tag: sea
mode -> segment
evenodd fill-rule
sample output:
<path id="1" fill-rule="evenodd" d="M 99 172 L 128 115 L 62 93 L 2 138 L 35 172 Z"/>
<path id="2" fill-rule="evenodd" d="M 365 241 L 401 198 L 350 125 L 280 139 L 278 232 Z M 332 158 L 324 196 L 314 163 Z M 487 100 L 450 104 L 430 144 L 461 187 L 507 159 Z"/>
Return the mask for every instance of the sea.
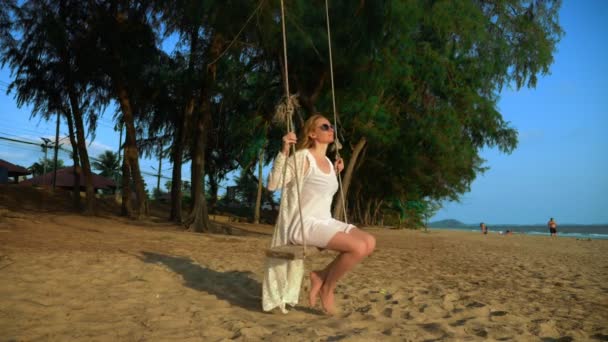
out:
<path id="1" fill-rule="evenodd" d="M 608 224 L 604 225 L 578 225 L 574 224 L 570 225 L 562 224 L 557 226 L 557 236 L 561 237 L 581 239 L 608 239 Z M 546 225 L 498 225 L 494 226 L 488 225 L 489 233 L 492 234 L 503 234 L 510 230 L 515 234 L 521 234 L 537 236 L 550 236 L 549 230 Z M 480 232 L 479 226 L 464 226 L 463 227 L 451 228 L 430 228 L 433 229 L 458 230 Z"/>

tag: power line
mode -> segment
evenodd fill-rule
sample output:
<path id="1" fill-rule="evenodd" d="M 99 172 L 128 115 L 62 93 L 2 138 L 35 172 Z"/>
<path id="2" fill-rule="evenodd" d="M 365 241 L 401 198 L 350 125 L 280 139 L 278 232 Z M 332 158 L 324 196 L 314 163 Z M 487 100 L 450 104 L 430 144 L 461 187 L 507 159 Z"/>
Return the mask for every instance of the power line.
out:
<path id="1" fill-rule="evenodd" d="M 41 146 L 42 144 L 25 141 L 14 139 L 6 137 L 0 137 L 0 140 L 4 140 L 9 141 L 26 144 L 38 146 Z"/>
<path id="2" fill-rule="evenodd" d="M 4 146 L 8 149 L 15 149 L 24 150 L 33 153 L 41 153 L 42 151 L 41 149 L 33 147 L 34 146 L 25 146 L 23 145 L 19 146 L 14 143 L 9 142 L 5 141 L 0 141 L 0 144 Z"/>
<path id="3" fill-rule="evenodd" d="M 10 147 L 24 149 L 33 152 L 37 152 L 42 153 L 42 150 L 34 149 L 33 150 L 33 146 L 40 148 L 43 144 L 22 140 L 5 137 L 0 136 L 0 143 L 9 145 Z M 140 170 L 140 173 L 145 176 L 158 177 L 158 173 L 152 173 L 154 172 Z M 64 147 L 60 145 L 58 148 L 58 151 L 68 154 L 74 153 L 73 151 Z M 173 178 L 161 173 L 160 178 L 168 180 L 172 180 Z M 101 160 L 95 157 L 89 156 L 89 160 L 96 162 L 100 162 Z M 18 146 L 17 144 L 27 145 L 25 146 Z"/>
<path id="4" fill-rule="evenodd" d="M 36 130 L 31 128 L 17 127 L 5 125 L 1 125 L 0 128 L 11 131 L 20 131 L 28 134 L 43 135 L 47 134 L 51 134 L 50 129 L 51 128 L 47 127 L 46 126 L 44 130 Z"/>
<path id="5" fill-rule="evenodd" d="M 21 139 L 25 141 L 29 141 L 30 142 L 40 144 L 30 138 L 27 138 L 20 135 L 12 134 L 0 131 L 0 134 L 8 135 L 7 136 Z M 41 135 L 43 135 L 42 133 Z"/>
<path id="6" fill-rule="evenodd" d="M 17 142 L 3 139 L 0 139 L 0 143 L 7 144 L 5 145 L 20 148 L 39 149 L 41 148 L 41 144 L 31 143 L 25 144 L 21 142 Z"/>

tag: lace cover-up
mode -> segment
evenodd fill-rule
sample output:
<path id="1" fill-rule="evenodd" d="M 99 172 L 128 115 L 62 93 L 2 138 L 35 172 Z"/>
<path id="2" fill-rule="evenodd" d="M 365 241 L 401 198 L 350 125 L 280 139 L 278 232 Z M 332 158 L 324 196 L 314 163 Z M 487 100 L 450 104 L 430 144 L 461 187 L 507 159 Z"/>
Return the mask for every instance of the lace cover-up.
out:
<path id="1" fill-rule="evenodd" d="M 281 188 L 285 184 L 281 198 L 280 208 L 272 240 L 271 247 L 286 245 L 290 243 L 288 227 L 299 225 L 298 194 L 295 177 L 295 164 L 298 168 L 297 173 L 301 193 L 305 175 L 304 171 L 307 166 L 307 149 L 297 151 L 289 158 L 280 152 L 275 159 L 268 181 L 268 189 L 272 191 Z M 279 307 L 283 313 L 287 313 L 286 304 L 294 306 L 298 303 L 299 295 L 304 272 L 304 260 L 287 260 L 267 257 L 264 276 L 262 305 L 265 312 Z M 283 183 L 283 168 L 287 162 L 287 169 Z"/>

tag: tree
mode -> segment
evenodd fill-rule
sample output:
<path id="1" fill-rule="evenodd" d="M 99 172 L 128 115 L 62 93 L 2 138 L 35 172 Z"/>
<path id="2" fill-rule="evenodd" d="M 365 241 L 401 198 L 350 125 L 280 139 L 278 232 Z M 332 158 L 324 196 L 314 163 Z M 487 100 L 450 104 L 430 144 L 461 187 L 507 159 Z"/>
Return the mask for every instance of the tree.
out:
<path id="1" fill-rule="evenodd" d="M 252 208 L 256 200 L 258 187 L 257 180 L 252 177 L 249 172 L 243 171 L 236 181 L 236 193 L 235 191 L 236 198 L 242 205 L 247 207 Z"/>
<path id="2" fill-rule="evenodd" d="M 83 2 L 64 0 L 59 2 L 53 1 L 25 1 L 18 5 L 10 5 L 11 33 L 4 31 L 0 39 L 2 64 L 7 63 L 14 74 L 14 79 L 9 86 L 9 91 L 15 91 L 18 107 L 27 104 L 32 105 L 32 116 L 40 115 L 47 120 L 56 113 L 65 115 L 70 126 L 70 139 L 74 152 L 75 177 L 79 180 L 79 169 L 85 177 L 86 199 L 85 212 L 93 213 L 95 196 L 92 177 L 86 145 L 84 121 L 88 122 L 89 132 L 94 132 L 97 114 L 103 103 L 96 100 L 97 88 L 93 87 L 78 67 L 79 61 L 75 53 L 82 44 L 82 29 L 85 25 L 86 11 Z"/>
<path id="3" fill-rule="evenodd" d="M 150 2 L 113 0 L 109 1 L 91 3 L 88 22 L 86 27 L 87 45 L 79 49 L 89 62 L 86 66 L 92 75 L 98 75 L 101 81 L 98 86 L 111 98 L 117 102 L 120 109 L 120 121 L 124 124 L 126 131 L 123 165 L 123 188 L 128 188 L 131 180 L 135 186 L 137 208 L 136 212 L 137 218 L 147 214 L 147 196 L 139 164 L 139 152 L 137 148 L 137 131 L 135 127 L 136 118 L 140 115 L 149 94 L 148 82 L 150 73 L 159 62 L 162 54 L 156 44 L 157 39 L 155 22 Z M 130 192 L 123 190 L 123 214 L 130 215 Z"/>
<path id="4" fill-rule="evenodd" d="M 287 2 L 288 61 L 283 59 L 281 26 L 277 2 L 242 3 L 240 7 L 229 1 L 92 1 L 26 1 L 18 7 L 12 0 L 0 0 L 0 7 L 15 14 L 0 13 L 0 32 L 2 61 L 18 72 L 11 88 L 17 90 L 19 102 L 33 104 L 36 112 L 47 116 L 58 113 L 67 117 L 76 166 L 80 164 L 87 179 L 88 160 L 84 125 L 93 134 L 99 110 L 113 99 L 121 108 L 117 118 L 126 128 L 123 187 L 136 186 L 138 215 L 145 214 L 145 190 L 138 164 L 139 157 L 167 145 L 173 162 L 171 220 L 188 224 L 196 231 L 209 231 L 206 197 L 213 208 L 219 185 L 228 172 L 240 169 L 246 183 L 260 180 L 253 169 L 264 145 L 269 147 L 259 165 L 268 163 L 277 154 L 283 129 L 271 126 L 274 106 L 283 93 L 284 66 L 289 66 L 289 87 L 298 95 L 303 108 L 294 115 L 297 129 L 309 114 L 321 109 L 331 119 L 330 67 L 326 17 L 316 1 L 296 0 Z M 478 152 L 485 147 L 495 147 L 508 154 L 517 146 L 517 132 L 502 116 L 496 104 L 502 87 L 534 87 L 539 76 L 547 73 L 562 32 L 556 18 L 561 1 L 533 0 L 461 1 L 389 0 L 385 1 L 330 2 L 334 83 L 340 139 L 344 147 L 340 152 L 347 162 L 343 180 L 345 201 L 338 200 L 334 209 L 338 217 L 344 206 L 357 221 L 373 222 L 390 210 L 389 201 L 426 204 L 418 216 L 423 218 L 443 199 L 458 200 L 478 174 L 488 169 Z M 182 218 L 182 163 L 191 160 L 192 204 L 188 218 Z M 178 36 L 175 50 L 168 54 L 160 50 L 160 44 L 167 36 Z M 128 212 L 130 190 L 123 194 L 123 214 Z M 22 43 L 8 33 L 17 31 L 25 38 Z"/>
<path id="5" fill-rule="evenodd" d="M 114 180 L 118 183 L 120 179 L 120 161 L 117 154 L 108 150 L 98 156 L 96 160 L 92 163 L 92 167 L 100 171 L 100 175 Z"/>
<path id="6" fill-rule="evenodd" d="M 508 154 L 517 146 L 517 132 L 506 123 L 497 109 L 498 93 L 504 85 L 511 84 L 517 88 L 536 85 L 536 75 L 547 73 L 555 46 L 563 31 L 556 23 L 560 1 L 502 1 L 494 4 L 471 2 L 437 3 L 432 5 L 419 1 L 419 8 L 393 6 L 396 22 L 403 22 L 404 17 L 415 18 L 409 28 L 402 26 L 399 31 L 391 30 L 394 42 L 387 42 L 389 54 L 380 54 L 379 75 L 383 76 L 377 82 L 385 100 L 379 103 L 379 111 L 368 111 L 374 114 L 376 124 L 380 118 L 399 130 L 386 130 L 393 135 L 392 143 L 373 138 L 366 154 L 369 158 L 387 157 L 391 159 L 386 186 L 402 200 L 423 200 L 456 199 L 469 188 L 476 175 L 486 169 L 478 153 L 485 146 L 496 147 Z M 358 170 L 363 175 L 377 174 L 378 167 L 366 162 Z M 405 37 L 411 38 L 411 44 L 403 44 Z M 398 77 L 386 79 L 389 71 Z"/>
<path id="7" fill-rule="evenodd" d="M 166 25 L 167 34 L 175 33 L 179 36 L 178 53 L 185 61 L 184 74 L 182 86 L 178 88 L 182 101 L 180 107 L 183 114 L 177 119 L 180 124 L 176 129 L 173 147 L 174 175 L 173 179 L 172 200 L 173 206 L 179 205 L 179 177 L 183 146 L 188 146 L 191 159 L 192 205 L 190 215 L 184 222 L 195 231 L 208 231 L 210 227 L 208 223 L 207 206 L 203 179 L 205 178 L 208 146 L 210 134 L 213 126 L 213 106 L 220 102 L 223 94 L 217 91 L 218 77 L 224 70 L 224 62 L 228 60 L 239 61 L 242 52 L 248 49 L 237 43 L 233 45 L 241 48 L 228 51 L 232 45 L 229 39 L 235 40 L 246 19 L 252 12 L 254 4 L 244 3 L 237 6 L 225 1 L 186 1 L 164 3 L 160 10 L 162 20 Z M 182 212 L 175 206 L 172 210 L 172 218 Z"/>
<path id="8" fill-rule="evenodd" d="M 405 203 L 409 201 L 437 201 L 443 199 L 455 199 L 468 190 L 476 175 L 486 170 L 478 152 L 484 147 L 495 147 L 508 154 L 517 146 L 517 133 L 502 117 L 497 107 L 498 95 L 503 86 L 534 87 L 538 76 L 548 72 L 555 46 L 563 34 L 556 20 L 561 1 L 526 1 L 520 0 L 486 1 L 432 2 L 421 0 L 385 2 L 333 3 L 330 11 L 333 32 L 335 85 L 342 139 L 345 148 L 340 152 L 347 161 L 344 188 L 348 206 L 362 212 L 373 212 L 384 199 L 397 198 Z M 288 32 L 296 32 L 290 39 L 290 80 L 304 96 L 304 108 L 310 111 L 319 108 L 331 108 L 331 96 L 325 95 L 322 75 L 329 69 L 322 46 L 327 37 L 318 31 L 323 21 L 305 4 L 294 0 L 288 20 Z"/>
<path id="9" fill-rule="evenodd" d="M 33 176 L 41 176 L 47 173 L 54 172 L 55 168 L 54 160 L 47 158 L 40 158 L 37 162 L 33 163 L 28 169 L 32 171 Z M 57 169 L 60 169 L 64 167 L 64 161 L 58 158 L 57 163 Z"/>

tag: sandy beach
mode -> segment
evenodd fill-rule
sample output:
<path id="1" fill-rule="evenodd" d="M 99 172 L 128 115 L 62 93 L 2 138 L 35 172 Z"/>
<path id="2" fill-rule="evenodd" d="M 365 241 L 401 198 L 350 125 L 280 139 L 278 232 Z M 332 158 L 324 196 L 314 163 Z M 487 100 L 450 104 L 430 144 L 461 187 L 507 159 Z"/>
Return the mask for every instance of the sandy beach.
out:
<path id="1" fill-rule="evenodd" d="M 2 341 L 259 341 L 599 341 L 608 341 L 608 241 L 491 234 L 487 236 L 470 232 L 393 230 L 378 228 L 368 229 L 378 240 L 377 251 L 344 279 L 337 290 L 338 316 L 324 316 L 319 309 L 306 307 L 308 282 L 305 278 L 300 304 L 286 315 L 279 312 L 265 313 L 260 310 L 264 250 L 269 244 L 272 226 L 239 224 L 238 235 L 194 234 L 154 217 L 137 222 L 109 214 L 91 217 L 68 212 L 57 212 L 39 204 L 30 206 L 7 200 L 5 195 L 0 202 L 0 335 Z M 323 254 L 307 261 L 307 269 L 319 268 L 331 259 L 333 254 Z"/>

